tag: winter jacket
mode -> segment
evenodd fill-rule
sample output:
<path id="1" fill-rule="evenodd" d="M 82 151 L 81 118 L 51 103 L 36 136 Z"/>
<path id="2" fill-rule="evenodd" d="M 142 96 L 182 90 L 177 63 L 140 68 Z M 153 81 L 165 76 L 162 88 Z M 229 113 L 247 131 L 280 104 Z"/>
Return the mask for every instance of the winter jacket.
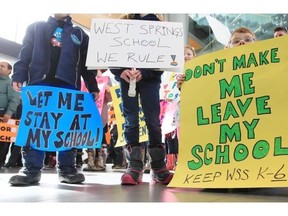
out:
<path id="1" fill-rule="evenodd" d="M 46 77 L 50 70 L 50 56 L 51 48 L 50 41 L 54 31 L 58 27 L 57 20 L 50 16 L 47 22 L 42 21 L 33 23 L 27 27 L 26 34 L 23 40 L 23 46 L 19 54 L 18 60 L 14 66 L 14 72 L 12 76 L 12 81 L 23 83 L 27 81 L 27 85 L 32 85 L 43 81 Z M 85 67 L 89 38 L 89 37 L 80 27 L 74 27 L 70 17 L 68 17 L 63 27 L 62 44 L 61 51 L 56 72 L 55 73 L 55 77 L 73 86 L 77 89 L 81 89 L 81 76 L 82 76 L 87 88 L 90 92 L 99 92 L 95 75 L 92 71 L 88 71 L 86 65 Z"/>

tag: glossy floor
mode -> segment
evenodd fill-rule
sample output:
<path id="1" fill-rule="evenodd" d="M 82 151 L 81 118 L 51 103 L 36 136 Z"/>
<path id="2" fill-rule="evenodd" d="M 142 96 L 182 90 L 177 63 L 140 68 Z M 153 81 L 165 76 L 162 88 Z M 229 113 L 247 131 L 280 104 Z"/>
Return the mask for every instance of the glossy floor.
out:
<path id="1" fill-rule="evenodd" d="M 89 202 L 288 202 L 288 188 L 279 188 L 251 189 L 250 191 L 236 190 L 228 190 L 212 189 L 208 190 L 173 188 L 167 188 L 166 186 L 157 184 L 156 185 L 150 184 L 150 174 L 144 174 L 143 183 L 135 186 L 120 186 L 120 180 L 121 176 L 125 170 L 112 170 L 108 163 L 106 172 L 84 172 L 86 179 L 83 184 L 73 185 L 59 183 L 57 174 L 55 169 L 44 169 L 40 183 L 37 185 L 26 187 L 13 187 L 8 184 L 9 178 L 13 175 L 18 172 L 19 168 L 2 168 L 0 171 L 0 202 Z"/>

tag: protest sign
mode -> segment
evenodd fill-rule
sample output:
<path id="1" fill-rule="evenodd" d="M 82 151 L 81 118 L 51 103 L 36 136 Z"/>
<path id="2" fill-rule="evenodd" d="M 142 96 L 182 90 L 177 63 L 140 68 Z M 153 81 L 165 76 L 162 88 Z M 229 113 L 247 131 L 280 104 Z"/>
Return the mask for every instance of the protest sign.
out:
<path id="1" fill-rule="evenodd" d="M 103 130 L 102 125 L 101 118 L 93 99 L 92 94 L 74 90 L 45 86 L 28 86 L 22 88 L 21 96 L 23 103 L 22 115 L 16 140 L 16 145 L 21 146 L 30 146 L 35 149 L 46 151 L 62 151 L 74 148 L 100 148 L 102 143 Z"/>
<path id="2" fill-rule="evenodd" d="M 287 113 L 288 109 L 287 102 L 288 89 L 287 85 L 288 75 L 287 71 L 288 65 L 287 51 L 288 47 L 288 37 L 281 37 L 226 49 L 198 57 L 185 65 L 186 80 L 181 87 L 179 159 L 174 177 L 168 187 L 211 188 L 238 188 L 261 187 L 287 187 L 288 183 L 288 141 L 287 126 L 288 118 Z"/>
<path id="3" fill-rule="evenodd" d="M 0 119 L 0 141 L 3 142 L 15 142 L 15 141 L 17 135 L 19 123 L 19 120 L 17 119 L 8 119 L 10 120 L 6 123 L 3 122 L 3 118 L 1 116 Z"/>
<path id="4" fill-rule="evenodd" d="M 95 78 L 97 81 L 98 87 L 100 91 L 98 97 L 97 101 L 95 101 L 97 107 L 100 114 L 102 113 L 102 111 L 104 104 L 103 104 L 105 100 L 105 94 L 107 86 L 111 85 L 110 84 L 110 77 L 108 76 L 100 76 Z M 87 89 L 84 81 L 82 81 L 81 84 L 81 91 L 85 92 L 89 92 L 88 89 Z"/>
<path id="5" fill-rule="evenodd" d="M 162 79 L 160 91 L 160 99 L 165 100 L 174 100 L 179 101 L 180 97 L 180 92 L 178 88 L 177 87 L 177 83 L 176 76 L 180 73 L 172 72 L 164 72 L 162 76 Z"/>
<path id="6" fill-rule="evenodd" d="M 114 67 L 145 68 L 150 68 L 177 72 L 183 70 L 184 58 L 183 48 L 184 46 L 183 24 L 179 22 L 169 22 L 155 21 L 155 22 L 139 20 L 117 19 L 92 19 L 90 31 L 90 35 L 86 66 L 90 69 Z"/>

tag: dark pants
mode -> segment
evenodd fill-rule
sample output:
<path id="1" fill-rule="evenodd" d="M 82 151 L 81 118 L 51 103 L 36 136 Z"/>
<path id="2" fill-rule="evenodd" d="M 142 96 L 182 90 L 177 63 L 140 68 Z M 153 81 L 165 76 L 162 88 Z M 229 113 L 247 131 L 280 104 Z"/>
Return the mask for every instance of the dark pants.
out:
<path id="1" fill-rule="evenodd" d="M 162 139 L 161 128 L 159 117 L 160 113 L 160 95 L 159 97 L 160 82 L 153 81 L 147 82 L 143 81 L 137 82 L 136 89 L 137 92 L 136 97 L 129 97 L 128 94 L 129 84 L 121 78 L 120 83 L 122 100 L 124 119 L 125 117 L 125 127 L 124 134 L 127 145 L 133 146 L 136 145 L 140 145 L 139 142 L 139 96 L 140 99 L 148 131 L 149 141 L 149 146 L 156 146 L 162 143 Z"/>
<path id="2" fill-rule="evenodd" d="M 29 146 L 30 147 L 23 147 L 22 150 L 22 155 L 24 163 L 24 167 L 23 169 L 24 173 L 40 173 L 44 165 L 45 153 L 45 151 L 41 151 L 33 149 Z M 58 162 L 57 169 L 59 173 L 76 173 L 77 171 L 76 166 L 75 168 L 76 149 L 72 149 L 70 150 L 57 152 L 57 160 Z"/>
<path id="3" fill-rule="evenodd" d="M 114 165 L 118 165 L 122 166 L 124 161 L 123 152 L 123 148 L 121 147 L 115 147 L 118 137 L 117 129 L 117 125 L 114 125 L 110 132 L 111 136 L 111 141 L 108 150 L 108 155 L 112 160 Z"/>
<path id="4" fill-rule="evenodd" d="M 7 154 L 8 154 L 10 142 L 0 142 L 0 166 L 3 166 L 5 163 Z M 0 110 L 0 115 L 2 118 L 5 113 L 5 110 Z"/>
<path id="5" fill-rule="evenodd" d="M 165 143 L 167 152 L 165 153 L 170 154 L 178 154 L 178 149 L 179 145 L 178 138 L 176 131 L 176 130 L 168 134 L 166 134 L 165 139 Z"/>
<path id="6" fill-rule="evenodd" d="M 7 155 L 9 150 L 10 142 L 0 142 L 0 166 L 3 166 L 5 164 L 6 158 Z"/>
<path id="7" fill-rule="evenodd" d="M 17 166 L 15 165 L 19 166 L 22 166 L 22 163 L 21 158 L 22 160 L 21 153 L 21 147 L 16 145 L 14 144 L 16 143 L 12 143 L 11 149 L 10 153 L 11 152 L 10 156 L 7 163 L 9 163 L 10 165 Z"/>

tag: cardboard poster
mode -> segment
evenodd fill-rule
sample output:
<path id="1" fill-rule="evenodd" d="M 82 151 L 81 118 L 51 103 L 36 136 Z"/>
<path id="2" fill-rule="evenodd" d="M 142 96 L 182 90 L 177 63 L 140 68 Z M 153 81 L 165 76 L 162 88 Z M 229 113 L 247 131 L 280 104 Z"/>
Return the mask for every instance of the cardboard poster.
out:
<path id="1" fill-rule="evenodd" d="M 288 187 L 288 135 L 287 131 L 288 113 L 287 99 L 288 91 L 287 85 L 288 79 L 288 60 L 287 56 L 288 44 L 288 35 L 280 38 L 265 40 L 250 44 L 222 50 L 198 57 L 185 65 L 186 80 L 181 88 L 179 158 L 174 177 L 168 187 L 208 188 Z"/>
<path id="2" fill-rule="evenodd" d="M 0 141 L 3 142 L 15 142 L 16 137 L 17 135 L 19 123 L 20 121 L 17 119 L 11 119 L 6 123 L 3 122 L 3 118 L 1 116 L 0 118 Z"/>
<path id="3" fill-rule="evenodd" d="M 165 71 L 162 76 L 163 76 L 161 84 L 160 93 L 160 99 L 165 100 L 174 100 L 179 101 L 180 97 L 180 92 L 178 88 L 177 87 L 177 83 L 176 76 L 180 73 L 172 72 L 167 72 Z"/>
<path id="4" fill-rule="evenodd" d="M 98 98 L 96 102 L 95 102 L 97 107 L 99 111 L 99 113 L 102 113 L 102 111 L 104 104 L 104 99 L 106 88 L 106 86 L 109 86 L 110 78 L 109 76 L 98 76 L 100 77 L 96 77 L 99 90 L 100 90 Z M 87 89 L 84 81 L 82 81 L 81 84 L 81 91 L 85 92 L 89 92 L 88 89 Z"/>
<path id="5" fill-rule="evenodd" d="M 86 66 L 91 69 L 114 67 L 145 68 L 151 68 L 172 71 L 183 71 L 184 55 L 183 51 L 184 43 L 183 24 L 180 22 L 148 21 L 139 20 L 117 19 L 92 19 L 90 31 L 90 35 Z"/>
<path id="6" fill-rule="evenodd" d="M 62 151 L 74 148 L 100 148 L 102 143 L 103 130 L 101 117 L 95 104 L 91 94 L 80 91 L 68 89 L 45 86 L 28 86 L 22 88 L 21 95 L 23 106 L 22 114 L 18 132 L 15 144 L 19 146 L 30 146 L 35 149 L 46 151 Z"/>

